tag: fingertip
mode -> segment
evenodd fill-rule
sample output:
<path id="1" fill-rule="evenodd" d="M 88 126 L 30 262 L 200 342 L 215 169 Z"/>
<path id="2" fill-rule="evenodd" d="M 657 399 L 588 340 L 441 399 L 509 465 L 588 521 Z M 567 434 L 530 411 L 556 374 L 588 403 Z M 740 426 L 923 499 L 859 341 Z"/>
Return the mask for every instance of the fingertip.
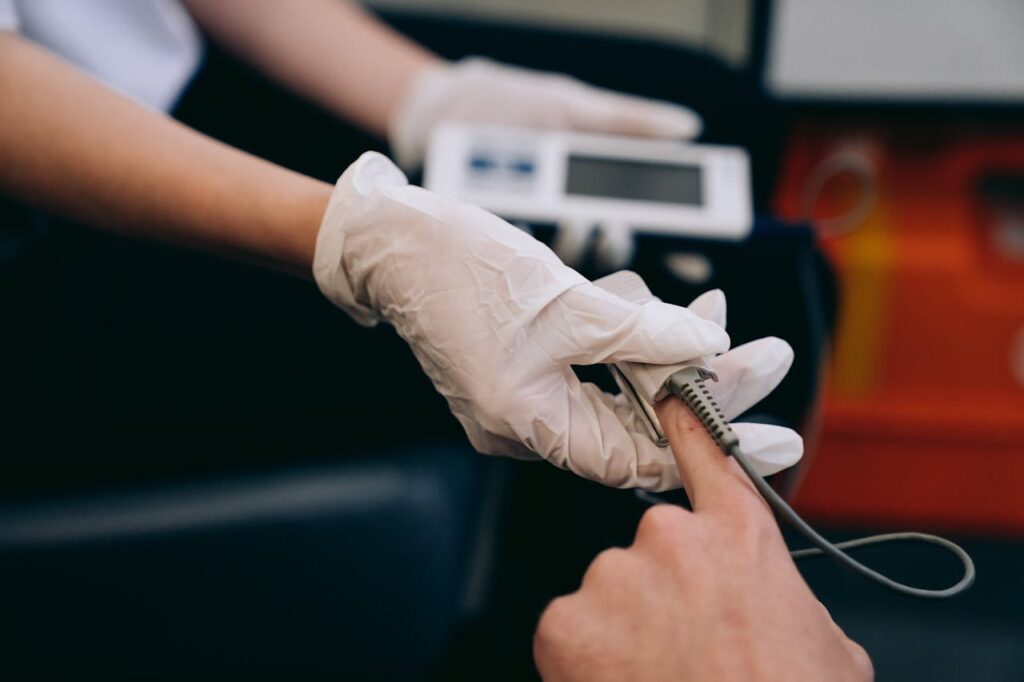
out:
<path id="1" fill-rule="evenodd" d="M 691 308 L 663 302 L 659 300 L 651 301 L 642 306 L 651 312 L 663 311 L 666 319 L 670 319 L 676 330 L 683 330 L 689 328 L 695 329 L 713 342 L 716 346 L 725 341 L 726 347 L 717 352 L 723 352 L 728 349 L 729 337 L 723 325 L 715 318 L 724 317 L 724 294 L 717 293 L 713 290 L 695 299 L 700 309 L 696 311 Z"/>
<path id="2" fill-rule="evenodd" d="M 801 460 L 804 452 L 803 438 L 792 429 L 772 424 L 744 423 L 732 423 L 732 427 L 739 439 L 741 448 L 761 476 L 768 476 L 793 466 Z"/>
<path id="3" fill-rule="evenodd" d="M 785 368 L 784 373 L 788 372 L 794 361 L 795 357 L 795 352 L 791 345 L 785 340 L 778 337 L 766 337 L 772 341 L 773 351 L 779 365 Z"/>
<path id="4" fill-rule="evenodd" d="M 700 116 L 687 107 L 665 101 L 601 90 L 598 97 L 581 99 L 578 104 L 586 106 L 586 112 L 580 112 L 580 121 L 586 121 L 608 133 L 670 139 L 693 139 L 701 133 L 703 125 Z"/>
<path id="5" fill-rule="evenodd" d="M 727 315 L 727 303 L 725 293 L 720 289 L 714 289 L 703 293 L 693 300 L 687 307 L 692 312 L 706 320 L 713 322 L 722 327 L 726 327 Z"/>
<path id="6" fill-rule="evenodd" d="M 779 381 L 785 376 L 792 364 L 795 356 L 792 346 L 786 341 L 777 337 L 763 337 L 746 343 L 733 349 L 727 355 L 735 358 L 734 362 L 738 362 L 752 369 L 760 369 L 762 374 L 768 374 L 777 375 Z M 720 360 L 726 360 L 727 356 L 723 356 Z"/>
<path id="7" fill-rule="evenodd" d="M 648 134 L 657 137 L 686 139 L 694 139 L 702 132 L 702 120 L 696 113 L 685 107 L 665 102 L 643 102 L 643 107 L 641 115 L 647 126 Z"/>
<path id="8" fill-rule="evenodd" d="M 695 326 L 701 335 L 705 351 L 698 354 L 701 356 L 713 354 L 723 353 L 729 349 L 731 342 L 728 332 L 721 326 L 714 322 L 697 318 L 701 321 Z"/>

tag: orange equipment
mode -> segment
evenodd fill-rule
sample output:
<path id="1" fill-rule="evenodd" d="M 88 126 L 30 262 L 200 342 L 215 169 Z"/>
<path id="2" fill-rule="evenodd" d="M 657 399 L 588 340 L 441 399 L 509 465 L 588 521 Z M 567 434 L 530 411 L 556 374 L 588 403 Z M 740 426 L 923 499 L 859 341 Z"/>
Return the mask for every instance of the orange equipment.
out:
<path id="1" fill-rule="evenodd" d="M 917 526 L 1024 536 L 1024 132 L 863 125 L 818 122 L 800 126 L 790 141 L 776 197 L 776 211 L 784 218 L 817 217 L 824 248 L 838 270 L 841 286 L 840 317 L 826 389 L 818 454 L 795 501 L 798 510 L 819 520 L 844 524 Z"/>

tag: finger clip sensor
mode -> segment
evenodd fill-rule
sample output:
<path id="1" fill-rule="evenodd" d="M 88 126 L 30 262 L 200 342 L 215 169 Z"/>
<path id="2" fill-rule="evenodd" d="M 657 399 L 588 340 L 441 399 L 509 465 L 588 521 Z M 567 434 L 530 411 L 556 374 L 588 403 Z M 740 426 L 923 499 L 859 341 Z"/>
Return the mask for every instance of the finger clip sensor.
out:
<path id="1" fill-rule="evenodd" d="M 718 380 L 717 376 L 705 359 L 699 358 L 691 361 L 670 365 L 656 365 L 632 362 L 609 363 L 608 368 L 623 395 L 627 398 L 650 438 L 660 447 L 667 447 L 668 443 L 653 407 L 655 403 L 668 395 L 666 381 L 675 373 L 686 368 L 691 368 L 704 380 Z M 640 305 L 657 300 L 637 273 L 623 270 L 594 281 L 595 285 L 629 302 Z"/>
<path id="2" fill-rule="evenodd" d="M 974 583 L 975 571 L 973 560 L 963 548 L 944 538 L 929 534 L 910 532 L 876 535 L 839 543 L 831 543 L 800 517 L 757 471 L 741 447 L 739 439 L 706 385 L 709 379 L 717 381 L 717 377 L 703 358 L 675 365 L 664 366 L 625 362 L 609 365 L 610 371 L 653 440 L 661 447 L 669 445 L 653 408 L 654 403 L 670 394 L 677 397 L 690 408 L 726 456 L 732 457 L 778 517 L 784 519 L 807 539 L 814 547 L 790 552 L 794 559 L 800 559 L 826 556 L 845 568 L 896 593 L 920 598 L 935 599 L 952 597 L 968 589 Z M 913 541 L 936 545 L 953 554 L 963 565 L 963 575 L 955 585 L 942 589 L 919 588 L 896 581 L 853 558 L 844 550 L 895 541 Z M 633 272 L 622 271 L 596 281 L 596 285 L 633 303 L 642 304 L 655 299 L 640 276 Z M 643 494 L 641 500 L 660 502 L 656 495 Z"/>

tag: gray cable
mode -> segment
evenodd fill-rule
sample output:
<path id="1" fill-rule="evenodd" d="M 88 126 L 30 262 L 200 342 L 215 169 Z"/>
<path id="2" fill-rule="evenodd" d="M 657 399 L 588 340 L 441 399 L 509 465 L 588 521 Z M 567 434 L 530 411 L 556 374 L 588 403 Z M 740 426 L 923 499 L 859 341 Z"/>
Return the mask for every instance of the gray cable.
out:
<path id="1" fill-rule="evenodd" d="M 666 383 L 668 390 L 683 401 L 695 414 L 726 455 L 734 458 L 758 491 L 776 513 L 810 541 L 815 547 L 790 552 L 794 559 L 827 556 L 840 565 L 899 594 L 930 599 L 949 598 L 969 588 L 975 580 L 975 567 L 972 559 L 964 549 L 947 539 L 928 534 L 912 532 L 880 534 L 834 544 L 823 537 L 798 515 L 778 493 L 757 472 L 742 450 L 738 438 L 705 385 L 702 376 L 696 368 L 688 367 L 673 374 Z M 856 560 L 843 550 L 896 541 L 917 541 L 936 545 L 947 550 L 960 560 L 964 568 L 963 577 L 953 586 L 943 589 L 924 589 L 898 582 Z"/>

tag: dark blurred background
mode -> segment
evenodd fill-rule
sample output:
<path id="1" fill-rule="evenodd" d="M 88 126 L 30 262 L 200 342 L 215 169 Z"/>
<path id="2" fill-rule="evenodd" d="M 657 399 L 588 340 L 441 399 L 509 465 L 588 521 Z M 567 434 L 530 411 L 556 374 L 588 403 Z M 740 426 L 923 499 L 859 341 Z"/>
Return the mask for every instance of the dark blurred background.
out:
<path id="1" fill-rule="evenodd" d="M 539 612 L 550 598 L 574 589 L 591 557 L 608 546 L 628 544 L 644 507 L 631 492 L 606 489 L 546 466 L 476 456 L 405 346 L 389 328 L 361 329 L 320 298 L 313 285 L 239 264 L 114 238 L 7 203 L 0 224 L 0 287 L 9 335 L 2 349 L 9 404 L 3 405 L 0 488 L 0 676 L 424 679 L 531 679 L 530 638 Z M 777 482 L 811 520 L 839 538 L 881 529 L 921 529 L 953 534 L 978 560 L 978 585 L 952 602 L 916 602 L 890 595 L 822 561 L 801 566 L 809 583 L 842 627 L 871 653 L 880 680 L 1022 680 L 1024 671 L 1024 83 L 996 67 L 1021 55 L 1000 31 L 987 46 L 954 39 L 995 30 L 985 12 L 1016 11 L 1008 3 L 864 4 L 740 0 L 581 4 L 522 0 L 427 3 L 392 1 L 371 4 L 392 25 L 450 59 L 477 53 L 524 66 L 568 72 L 598 85 L 687 104 L 703 115 L 703 141 L 744 146 L 751 153 L 757 223 L 744 243 L 643 236 L 631 264 L 663 299 L 682 304 L 708 287 L 726 289 L 734 342 L 775 334 L 794 344 L 798 361 L 779 391 L 747 417 L 794 426 L 809 442 L 804 464 Z M 383 144 L 296 100 L 212 46 L 174 116 L 224 141 L 330 182 L 360 153 Z M 957 579 L 955 562 L 925 547 L 885 547 L 864 552 L 864 559 L 916 584 L 940 586 Z M 669 257 L 697 253 L 711 264 L 707 279 L 680 279 Z"/>

